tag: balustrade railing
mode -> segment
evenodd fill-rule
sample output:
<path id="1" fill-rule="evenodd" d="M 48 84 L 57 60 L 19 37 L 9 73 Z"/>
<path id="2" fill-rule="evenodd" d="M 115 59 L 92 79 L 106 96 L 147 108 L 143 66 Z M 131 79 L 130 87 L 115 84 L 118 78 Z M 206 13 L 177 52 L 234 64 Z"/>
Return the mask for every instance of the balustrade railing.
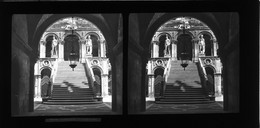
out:
<path id="1" fill-rule="evenodd" d="M 200 74 L 202 88 L 204 89 L 207 96 L 209 96 L 210 92 L 210 90 L 208 86 L 207 87 L 207 82 L 208 80 L 207 75 L 205 69 L 204 67 L 203 69 L 203 66 L 201 58 L 199 58 L 198 68 L 199 70 L 198 69 L 199 73 L 199 76 Z"/>
<path id="2" fill-rule="evenodd" d="M 164 71 L 163 80 L 163 82 L 161 86 L 162 86 L 161 95 L 162 97 L 166 89 L 166 83 L 169 76 L 171 66 L 170 61 L 170 60 L 169 58 L 166 66 L 166 67 Z"/>

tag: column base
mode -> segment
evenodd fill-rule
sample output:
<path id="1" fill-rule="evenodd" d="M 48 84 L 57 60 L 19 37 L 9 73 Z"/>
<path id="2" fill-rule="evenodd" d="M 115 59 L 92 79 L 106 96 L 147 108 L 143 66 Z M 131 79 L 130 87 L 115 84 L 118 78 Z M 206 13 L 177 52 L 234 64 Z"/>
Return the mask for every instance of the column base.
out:
<path id="1" fill-rule="evenodd" d="M 199 57 L 205 57 L 205 54 L 199 53 Z"/>
<path id="2" fill-rule="evenodd" d="M 36 101 L 42 102 L 42 98 L 40 97 L 35 97 L 34 99 L 34 103 Z"/>
<path id="3" fill-rule="evenodd" d="M 155 101 L 155 100 L 154 96 L 150 96 L 146 98 L 146 101 Z"/>
<path id="4" fill-rule="evenodd" d="M 87 54 L 86 57 L 87 58 L 94 57 L 91 55 Z"/>
<path id="5" fill-rule="evenodd" d="M 223 101 L 223 95 L 221 95 L 216 97 L 215 96 L 215 101 Z"/>

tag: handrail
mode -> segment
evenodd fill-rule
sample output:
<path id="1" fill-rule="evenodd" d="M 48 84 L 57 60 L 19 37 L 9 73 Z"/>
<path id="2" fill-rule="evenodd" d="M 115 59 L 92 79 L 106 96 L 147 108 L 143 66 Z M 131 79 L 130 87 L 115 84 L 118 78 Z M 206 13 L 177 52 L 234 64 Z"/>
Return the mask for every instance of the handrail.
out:
<path id="1" fill-rule="evenodd" d="M 199 58 L 199 66 L 198 64 L 199 68 L 199 71 L 201 79 L 201 84 L 205 91 L 206 91 L 206 95 L 210 94 L 209 93 L 209 91 L 207 85 L 207 81 L 208 79 L 206 73 L 205 68 L 203 68 L 203 66 L 201 58 Z"/>
<path id="2" fill-rule="evenodd" d="M 51 96 L 49 97 L 52 97 L 53 89 L 53 83 L 55 83 L 55 78 L 57 74 L 58 66 L 58 59 L 56 58 L 54 58 L 53 63 L 53 72 L 51 73 L 51 77 L 50 78 L 51 84 L 50 88 L 51 90 L 49 95 Z"/>
<path id="3" fill-rule="evenodd" d="M 163 80 L 162 90 L 161 93 L 162 93 L 161 96 L 163 96 L 164 92 L 165 92 L 167 79 L 169 75 L 171 66 L 170 64 L 170 60 L 169 58 L 166 66 L 166 67 L 164 71 Z"/>
<path id="4" fill-rule="evenodd" d="M 92 78 L 93 81 L 96 81 L 94 75 L 93 71 L 91 69 L 90 71 Z M 90 65 L 88 60 L 86 58 L 86 63 L 90 70 Z"/>
<path id="5" fill-rule="evenodd" d="M 167 63 L 165 73 L 164 71 L 165 81 L 166 83 L 169 76 L 171 67 L 171 66 L 170 62 L 171 64 L 170 58 Z"/>

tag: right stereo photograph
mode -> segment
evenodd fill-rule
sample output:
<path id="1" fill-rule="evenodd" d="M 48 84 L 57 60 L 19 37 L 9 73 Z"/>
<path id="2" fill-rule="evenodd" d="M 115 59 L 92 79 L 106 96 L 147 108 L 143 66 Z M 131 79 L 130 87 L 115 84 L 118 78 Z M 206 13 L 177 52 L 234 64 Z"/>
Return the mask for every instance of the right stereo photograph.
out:
<path id="1" fill-rule="evenodd" d="M 239 14 L 236 12 L 202 12 L 198 13 L 133 13 L 129 15 L 129 33 L 128 56 L 128 114 L 190 114 L 213 113 L 238 113 L 240 109 L 239 85 Z"/>

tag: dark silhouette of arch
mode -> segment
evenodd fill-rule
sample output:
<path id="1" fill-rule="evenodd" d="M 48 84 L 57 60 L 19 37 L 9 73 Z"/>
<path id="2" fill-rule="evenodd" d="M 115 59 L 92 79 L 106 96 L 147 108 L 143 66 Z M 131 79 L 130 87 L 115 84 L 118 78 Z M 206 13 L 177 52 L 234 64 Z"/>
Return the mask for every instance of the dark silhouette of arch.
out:
<path id="1" fill-rule="evenodd" d="M 51 74 L 51 70 L 47 68 L 46 68 L 42 70 L 41 73 L 41 78 L 45 77 L 43 76 L 48 76 L 50 79 Z"/>
<path id="2" fill-rule="evenodd" d="M 157 68 L 154 72 L 154 78 L 155 78 L 159 75 L 163 76 L 164 70 L 163 68 Z"/>

